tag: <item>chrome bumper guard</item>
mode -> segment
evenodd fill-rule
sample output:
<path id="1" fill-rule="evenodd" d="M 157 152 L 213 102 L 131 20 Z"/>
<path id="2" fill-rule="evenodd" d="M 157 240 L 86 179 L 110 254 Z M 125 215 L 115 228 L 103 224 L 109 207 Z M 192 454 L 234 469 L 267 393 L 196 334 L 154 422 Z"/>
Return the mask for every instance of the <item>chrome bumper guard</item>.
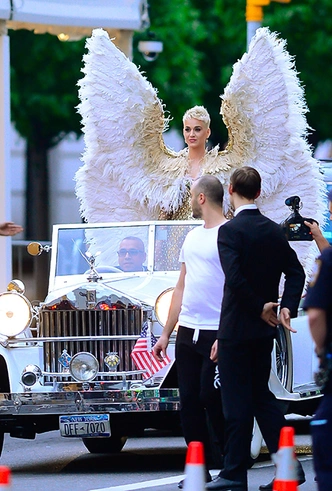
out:
<path id="1" fill-rule="evenodd" d="M 71 383 L 68 388 L 66 384 L 62 384 L 63 392 L 37 393 L 26 392 L 22 393 L 0 394 L 0 416 L 16 415 L 57 415 L 87 413 L 113 413 L 152 411 L 179 411 L 179 394 L 178 389 L 149 389 L 125 390 L 127 391 L 117 390 L 110 391 L 104 390 L 78 390 L 74 391 Z M 65 391 L 70 389 L 70 393 Z"/>

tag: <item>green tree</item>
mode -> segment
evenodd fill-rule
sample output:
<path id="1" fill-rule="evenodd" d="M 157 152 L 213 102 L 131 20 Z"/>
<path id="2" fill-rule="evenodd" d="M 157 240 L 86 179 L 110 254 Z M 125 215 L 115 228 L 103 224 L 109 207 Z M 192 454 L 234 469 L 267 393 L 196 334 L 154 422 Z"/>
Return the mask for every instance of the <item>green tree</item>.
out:
<path id="1" fill-rule="evenodd" d="M 305 96 L 309 110 L 307 117 L 309 125 L 313 130 L 309 139 L 314 147 L 321 140 L 331 138 L 332 90 L 332 67 L 331 63 L 332 41 L 332 4 L 330 0 L 292 0 L 290 4 L 281 8 L 271 4 L 265 15 L 264 22 L 268 24 L 272 30 L 279 32 L 282 37 L 287 40 L 288 50 L 295 58 L 296 67 L 305 90 Z"/>
<path id="2" fill-rule="evenodd" d="M 54 36 L 48 34 L 36 35 L 32 32 L 27 30 L 9 31 L 10 39 L 11 77 L 11 116 L 16 129 L 26 140 L 26 166 L 27 172 L 26 219 L 25 229 L 27 238 L 33 238 L 41 240 L 49 239 L 48 151 L 71 131 L 81 136 L 80 118 L 75 109 L 78 103 L 78 97 L 76 84 L 80 74 L 84 49 L 84 40 L 71 43 L 62 43 Z"/>
<path id="3" fill-rule="evenodd" d="M 233 64 L 242 56 L 246 49 L 246 37 L 245 0 L 192 0 L 160 2 L 159 0 L 149 0 L 151 28 L 164 43 L 164 51 L 154 63 L 146 63 L 137 52 L 134 59 L 146 71 L 148 79 L 159 91 L 159 95 L 174 118 L 173 126 L 181 130 L 182 113 L 189 107 L 196 104 L 204 104 L 210 112 L 212 121 L 212 142 L 223 145 L 227 139 L 227 132 L 221 121 L 219 113 L 220 105 L 219 98 L 230 78 Z M 264 8 L 263 26 L 269 26 L 271 30 L 280 33 L 281 37 L 287 40 L 289 52 L 295 56 L 296 67 L 305 88 L 306 100 L 310 111 L 307 116 L 309 124 L 314 130 L 310 136 L 310 142 L 314 145 L 320 140 L 329 138 L 331 134 L 332 95 L 330 54 L 332 46 L 332 4 L 330 0 L 293 0 L 288 4 L 272 3 Z"/>
<path id="4" fill-rule="evenodd" d="M 205 90 L 205 76 L 201 69 L 202 58 L 204 54 L 197 49 L 197 44 L 206 38 L 206 28 L 199 18 L 200 12 L 194 8 L 189 0 L 178 2 L 173 0 L 162 2 L 153 0 L 149 2 L 152 30 L 158 38 L 162 39 L 164 44 L 164 52 L 152 63 L 147 62 L 138 51 L 134 49 L 134 62 L 146 73 L 147 77 L 158 91 L 159 96 L 165 104 L 173 119 L 172 125 L 179 127 L 179 123 L 185 110 L 191 106 L 194 100 L 197 104 L 202 103 Z M 144 37 L 144 33 L 136 33 L 133 46 L 137 46 L 137 42 Z"/>
<path id="5" fill-rule="evenodd" d="M 156 0 L 149 0 L 150 7 L 151 29 L 164 43 L 164 51 L 154 63 L 145 62 L 139 52 L 135 51 L 134 61 L 147 73 L 147 77 L 157 89 L 161 98 L 174 119 L 172 125 L 181 131 L 183 113 L 190 107 L 196 104 L 203 104 L 208 110 L 211 116 L 212 135 L 210 139 L 213 144 L 219 143 L 223 145 L 227 140 L 227 131 L 222 122 L 220 114 L 220 96 L 230 77 L 233 64 L 244 53 L 246 41 L 245 4 L 244 0 L 193 0 L 160 2 Z M 141 38 L 143 34 L 137 34 L 135 41 Z"/>
<path id="6" fill-rule="evenodd" d="M 212 124 L 211 143 L 223 145 L 227 142 L 227 133 L 220 116 L 220 97 L 231 76 L 233 64 L 242 56 L 246 49 L 246 39 L 245 0 L 170 0 L 166 2 L 158 0 L 149 0 L 151 28 L 164 43 L 164 51 L 154 63 L 147 63 L 135 49 L 134 60 L 157 90 L 173 119 L 170 125 L 178 129 L 182 127 L 182 116 L 186 109 L 196 104 L 204 104 L 211 114 Z M 81 135 L 80 118 L 75 109 L 78 102 L 76 81 L 81 77 L 82 56 L 84 51 L 84 40 L 72 43 L 61 43 L 56 37 L 48 35 L 36 35 L 26 30 L 10 31 L 11 45 L 11 81 L 12 119 L 18 132 L 27 140 L 27 177 L 28 181 L 26 237 L 48 239 L 48 175 L 47 152 L 69 132 Z M 332 47 L 332 4 L 330 0 L 293 0 L 288 4 L 272 3 L 264 9 L 263 25 L 267 25 L 287 40 L 289 52 L 295 56 L 296 66 L 306 90 L 306 98 L 310 111 L 307 116 L 309 124 L 314 130 L 310 138 L 313 144 L 330 136 L 332 100 L 330 52 Z M 143 37 L 143 33 L 136 33 L 134 45 Z"/>

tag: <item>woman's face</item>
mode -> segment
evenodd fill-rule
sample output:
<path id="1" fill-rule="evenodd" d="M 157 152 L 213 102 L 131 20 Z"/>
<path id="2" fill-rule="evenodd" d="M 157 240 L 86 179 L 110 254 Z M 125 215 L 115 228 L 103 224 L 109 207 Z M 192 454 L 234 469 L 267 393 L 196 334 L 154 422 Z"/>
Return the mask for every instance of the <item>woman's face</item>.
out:
<path id="1" fill-rule="evenodd" d="M 210 128 L 206 127 L 205 123 L 197 119 L 193 118 L 185 120 L 183 130 L 183 134 L 185 142 L 189 148 L 196 148 L 205 147 L 205 143 L 210 135 Z"/>

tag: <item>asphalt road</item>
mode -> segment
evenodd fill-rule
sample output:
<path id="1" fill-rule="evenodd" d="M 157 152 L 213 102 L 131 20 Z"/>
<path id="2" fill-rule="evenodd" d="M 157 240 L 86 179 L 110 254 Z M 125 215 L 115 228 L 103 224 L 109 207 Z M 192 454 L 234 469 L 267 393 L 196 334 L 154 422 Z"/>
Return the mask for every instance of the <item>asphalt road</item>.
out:
<path id="1" fill-rule="evenodd" d="M 158 435 L 151 431 L 145 438 L 129 439 L 121 453 L 109 456 L 89 454 L 80 440 L 62 438 L 57 431 L 40 435 L 34 440 L 13 439 L 6 435 L 1 464 L 10 467 L 12 475 L 12 491 L 90 491 L 94 490 L 115 491 L 130 491 L 148 489 L 152 491 L 175 491 L 179 480 L 183 478 L 186 452 L 186 448 L 183 438 L 179 437 Z M 305 432 L 296 436 L 296 450 L 306 472 L 307 482 L 301 486 L 300 491 L 316 491 L 310 447 L 311 442 L 305 425 L 297 433 Z M 263 453 L 256 464 L 249 471 L 249 491 L 257 491 L 259 484 L 269 482 L 273 475 L 274 469 L 268 455 Z"/>

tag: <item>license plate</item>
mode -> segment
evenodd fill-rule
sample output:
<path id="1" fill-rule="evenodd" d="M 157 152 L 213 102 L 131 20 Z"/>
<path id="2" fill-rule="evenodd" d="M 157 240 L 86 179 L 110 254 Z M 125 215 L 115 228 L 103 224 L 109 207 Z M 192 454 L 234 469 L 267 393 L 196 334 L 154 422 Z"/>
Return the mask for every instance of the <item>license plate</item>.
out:
<path id="1" fill-rule="evenodd" d="M 84 415 L 66 415 L 60 416 L 59 422 L 60 434 L 64 437 L 79 437 L 83 438 L 94 437 L 110 437 L 111 434 L 110 423 L 108 414 L 86 414 Z"/>

